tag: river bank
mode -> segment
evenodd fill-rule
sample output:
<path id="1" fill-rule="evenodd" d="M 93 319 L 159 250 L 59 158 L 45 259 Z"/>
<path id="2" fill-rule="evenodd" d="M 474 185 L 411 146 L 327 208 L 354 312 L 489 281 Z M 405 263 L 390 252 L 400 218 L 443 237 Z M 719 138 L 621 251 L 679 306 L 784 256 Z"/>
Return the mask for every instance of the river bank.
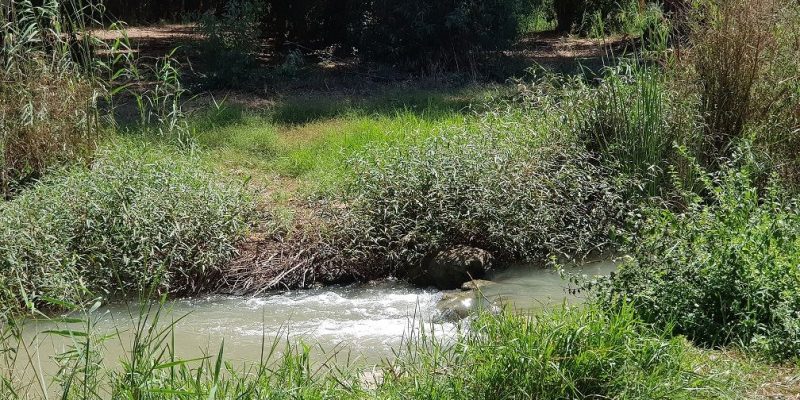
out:
<path id="1" fill-rule="evenodd" d="M 207 63 L 186 81 L 177 50 L 153 60 L 139 60 L 123 34 L 82 44 L 101 23 L 79 8 L 63 14 L 61 3 L 4 2 L 0 7 L 0 398 L 13 400 L 484 399 L 789 399 L 800 394 L 800 6 L 785 1 L 695 0 L 683 10 L 676 3 L 646 5 L 635 0 L 608 15 L 598 8 L 570 27 L 538 11 L 526 24 L 555 23 L 573 33 L 543 32 L 517 37 L 510 49 L 559 63 L 564 52 L 573 68 L 528 64 L 510 74 L 492 75 L 506 50 L 450 46 L 404 65 L 374 64 L 354 51 L 349 66 L 335 62 L 336 47 L 318 53 L 302 47 L 275 53 L 268 66 L 252 58 L 273 44 L 256 30 L 270 18 L 260 0 L 240 0 L 260 12 L 238 13 L 239 0 L 207 16 L 185 37 Z M 458 0 L 437 25 L 471 29 L 505 20 L 510 40 L 520 21 L 505 8 L 485 7 L 481 1 Z M 619 266 L 583 266 L 604 273 L 586 280 L 564 270 L 542 270 L 591 259 L 595 254 L 626 254 Z M 617 40 L 606 29 L 626 29 L 632 36 Z M 75 34 L 52 31 L 83 20 Z M 385 68 L 393 73 L 383 79 L 373 74 Z M 419 1 L 396 4 L 412 11 Z"/>

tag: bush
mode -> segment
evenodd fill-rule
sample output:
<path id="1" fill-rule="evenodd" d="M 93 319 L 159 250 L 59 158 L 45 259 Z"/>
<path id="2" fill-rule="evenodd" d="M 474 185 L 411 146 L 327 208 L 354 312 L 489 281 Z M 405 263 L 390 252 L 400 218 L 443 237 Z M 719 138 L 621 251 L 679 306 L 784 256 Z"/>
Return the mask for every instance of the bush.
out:
<path id="1" fill-rule="evenodd" d="M 357 45 L 365 22 L 365 15 L 372 2 L 361 0 L 299 0 L 291 1 L 269 0 L 268 5 L 268 11 L 262 21 L 264 29 L 275 41 L 276 47 L 281 50 L 288 45 L 300 45 L 313 50 L 320 50 L 339 45 L 343 50 L 348 50 L 353 46 Z"/>
<path id="2" fill-rule="evenodd" d="M 536 32 L 548 31 L 555 28 L 556 21 L 553 0 L 520 0 L 521 3 L 518 18 L 520 22 L 520 34 L 524 34 Z"/>
<path id="3" fill-rule="evenodd" d="M 338 221 L 337 231 L 346 233 L 345 249 L 350 249 L 354 258 L 365 264 L 403 273 L 401 268 L 416 265 L 428 253 L 455 245 L 475 246 L 493 252 L 496 257 L 507 260 L 537 260 L 552 254 L 573 255 L 602 247 L 606 242 L 610 227 L 616 223 L 624 208 L 623 201 L 616 193 L 614 183 L 577 141 L 559 132 L 559 128 L 547 126 L 554 118 L 535 121 L 509 115 L 472 131 L 446 132 L 414 145 L 388 145 L 384 148 L 374 149 L 352 160 L 353 176 L 343 201 L 347 206 L 344 217 Z"/>
<path id="4" fill-rule="evenodd" d="M 92 292 L 96 294 L 117 294 L 153 288 L 162 293 L 192 294 L 214 286 L 223 266 L 236 252 L 235 246 L 245 232 L 250 207 L 246 193 L 237 188 L 215 183 L 210 173 L 197 166 L 198 160 L 136 148 L 118 147 L 101 152 L 90 169 L 73 168 L 48 177 L 13 200 L 0 204 L 0 279 L 2 303 L 7 308 L 32 307 L 53 299 L 64 301 L 79 301 Z"/>
<path id="5" fill-rule="evenodd" d="M 503 48 L 516 40 L 523 22 L 540 0 L 451 0 L 432 2 L 417 0 L 390 1 L 386 0 L 359 1 L 306 0 L 290 2 L 280 1 L 265 1 L 262 6 L 250 7 L 262 1 L 244 0 L 227 0 L 224 14 L 208 13 L 200 26 L 209 38 L 207 56 L 217 60 L 220 78 L 227 76 L 223 67 L 241 64 L 239 55 L 252 51 L 251 47 L 232 46 L 224 36 L 241 37 L 242 46 L 252 45 L 249 27 L 254 26 L 273 40 L 274 49 L 280 52 L 300 48 L 305 50 L 352 54 L 351 50 L 371 61 L 389 62 L 415 69 L 464 67 L 483 51 Z M 213 39 L 222 35 L 224 40 Z"/>
<path id="6" fill-rule="evenodd" d="M 446 350 L 435 346 L 430 350 L 418 345 L 409 352 L 415 356 L 402 359 L 391 371 L 401 371 L 386 375 L 386 381 L 380 389 L 399 398 L 496 399 L 554 399 L 603 398 L 626 399 L 679 399 L 724 398 L 728 395 L 724 388 L 731 383 L 715 377 L 696 352 L 681 339 L 666 337 L 665 333 L 641 322 L 630 308 L 624 308 L 610 315 L 590 306 L 582 309 L 562 309 L 531 317 L 507 313 L 497 316 L 484 315 L 472 324 L 471 331 Z"/>
<path id="7" fill-rule="evenodd" d="M 704 124 L 704 139 L 701 144 L 704 164 L 707 168 L 716 169 L 717 160 L 729 156 L 734 146 L 747 132 L 749 128 L 759 128 L 758 143 L 788 159 L 793 167 L 798 165 L 794 151 L 786 152 L 787 145 L 791 147 L 799 142 L 800 122 L 797 105 L 800 100 L 800 67 L 796 61 L 800 55 L 800 5 L 794 2 L 727 0 L 701 2 L 693 13 L 690 36 L 691 49 L 688 53 L 690 83 L 694 83 L 700 98 L 700 111 Z M 790 167 L 785 173 L 795 175 Z"/>
<path id="8" fill-rule="evenodd" d="M 557 22 L 557 29 L 562 32 L 573 31 L 585 34 L 594 31 L 596 35 L 620 32 L 628 32 L 632 30 L 632 24 L 639 12 L 639 1 L 633 0 L 554 0 L 554 6 Z"/>
<path id="9" fill-rule="evenodd" d="M 25 79 L 10 78 L 10 82 L 0 84 L 0 196 L 10 197 L 20 183 L 39 177 L 49 168 L 77 160 L 87 160 L 91 155 L 99 135 L 95 107 L 96 93 L 94 85 L 80 77 L 47 68 L 25 68 Z M 0 81 L 9 79 L 9 75 L 0 72 Z"/>
<path id="10" fill-rule="evenodd" d="M 800 274 L 797 268 L 800 258 L 800 209 L 796 201 L 787 199 L 775 185 L 762 192 L 756 188 L 757 171 L 750 162 L 740 167 L 729 164 L 720 172 L 707 175 L 703 181 L 711 201 L 705 202 L 698 197 L 689 196 L 687 209 L 681 213 L 658 208 L 650 211 L 645 225 L 629 250 L 633 259 L 621 267 L 618 273 L 604 283 L 600 295 L 604 304 L 610 307 L 629 301 L 644 320 L 663 326 L 671 326 L 675 333 L 685 335 L 700 345 L 713 346 L 740 344 L 777 358 L 790 358 L 800 356 Z"/>

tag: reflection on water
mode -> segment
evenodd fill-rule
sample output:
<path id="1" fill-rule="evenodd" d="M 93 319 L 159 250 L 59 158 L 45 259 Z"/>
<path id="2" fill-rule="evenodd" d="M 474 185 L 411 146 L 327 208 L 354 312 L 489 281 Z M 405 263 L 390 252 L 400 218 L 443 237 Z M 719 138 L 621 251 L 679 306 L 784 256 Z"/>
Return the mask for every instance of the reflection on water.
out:
<path id="1" fill-rule="evenodd" d="M 456 324 L 438 322 L 436 305 L 443 296 L 440 292 L 415 288 L 401 282 L 387 281 L 378 284 L 305 290 L 254 298 L 219 296 L 179 300 L 168 303 L 168 311 L 161 316 L 163 325 L 179 319 L 174 328 L 175 354 L 185 359 L 216 353 L 224 338 L 226 359 L 236 362 L 258 362 L 265 339 L 268 347 L 276 337 L 295 342 L 299 340 L 315 345 L 318 354 L 339 352 L 342 360 L 357 364 L 373 364 L 393 355 L 392 349 L 397 348 L 405 337 L 422 323 L 441 338 L 453 337 L 458 331 Z M 565 289 L 567 285 L 556 271 L 521 265 L 501 272 L 492 277 L 495 284 L 482 289 L 482 294 L 491 300 L 500 299 L 518 310 L 538 309 L 545 305 L 580 300 Z M 96 322 L 93 331 L 97 335 L 119 333 L 119 337 L 104 342 L 104 356 L 109 366 L 129 352 L 138 306 L 115 305 L 100 308 L 91 315 Z M 85 329 L 81 326 L 57 325 L 52 322 L 32 322 L 26 326 L 25 337 L 34 358 L 47 377 L 58 371 L 52 356 L 67 350 L 71 340 L 42 333 L 47 330 L 68 328 Z M 577 271 L 588 275 L 607 274 L 615 268 L 613 262 L 587 264 Z"/>

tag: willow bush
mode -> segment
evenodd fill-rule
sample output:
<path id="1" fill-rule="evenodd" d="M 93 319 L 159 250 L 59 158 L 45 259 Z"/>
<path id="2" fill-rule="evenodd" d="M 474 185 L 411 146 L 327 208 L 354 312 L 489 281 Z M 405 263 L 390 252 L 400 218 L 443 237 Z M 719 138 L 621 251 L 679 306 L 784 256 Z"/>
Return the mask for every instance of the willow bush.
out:
<path id="1" fill-rule="evenodd" d="M 198 159 L 129 145 L 106 149 L 100 152 L 90 168 L 76 167 L 50 174 L 35 186 L 24 191 L 14 199 L 0 204 L 0 303 L 11 310 L 46 305 L 52 298 L 62 302 L 79 302 L 90 296 L 103 296 L 138 292 L 148 288 L 160 293 L 192 294 L 213 287 L 222 267 L 236 252 L 236 245 L 246 232 L 250 207 L 247 193 L 242 188 L 218 183 L 210 172 L 202 168 Z"/>
<path id="2" fill-rule="evenodd" d="M 571 256 L 597 250 L 607 243 L 610 228 L 622 217 L 625 207 L 609 171 L 600 166 L 578 141 L 549 123 L 558 123 L 553 119 L 528 119 L 521 114 L 508 114 L 477 128 L 443 132 L 420 143 L 391 145 L 369 150 L 352 160 L 353 175 L 342 201 L 346 205 L 336 230 L 340 236 L 345 236 L 343 248 L 360 262 L 402 275 L 405 267 L 416 265 L 428 253 L 455 245 L 466 245 L 487 249 L 503 260 L 540 260 L 552 254 Z"/>

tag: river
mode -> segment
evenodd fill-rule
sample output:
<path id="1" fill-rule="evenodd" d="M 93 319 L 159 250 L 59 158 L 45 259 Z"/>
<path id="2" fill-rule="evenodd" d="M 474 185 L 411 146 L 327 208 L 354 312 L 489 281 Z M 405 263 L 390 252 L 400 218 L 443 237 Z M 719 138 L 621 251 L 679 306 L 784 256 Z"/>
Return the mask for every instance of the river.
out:
<path id="1" fill-rule="evenodd" d="M 444 340 L 454 336 L 463 327 L 461 322 L 443 319 L 437 305 L 445 294 L 436 290 L 415 288 L 403 282 L 388 280 L 374 284 L 328 287 L 255 297 L 212 296 L 170 301 L 162 309 L 159 326 L 166 326 L 174 322 L 174 337 L 170 337 L 178 357 L 186 359 L 217 354 L 224 339 L 224 353 L 227 360 L 240 363 L 258 362 L 262 355 L 262 346 L 269 347 L 277 337 L 279 351 L 288 342 L 302 342 L 312 345 L 319 361 L 335 353 L 336 364 L 369 365 L 393 357 L 403 340 L 423 326 L 426 332 L 435 334 Z M 568 290 L 568 285 L 556 271 L 527 266 L 516 266 L 492 275 L 493 284 L 481 289 L 481 297 L 493 303 L 502 302 L 519 311 L 532 311 L 564 302 L 581 301 L 580 295 Z M 85 332 L 86 324 L 31 321 L 24 328 L 24 338 L 29 354 L 15 373 L 28 375 L 34 372 L 51 377 L 58 369 L 52 357 L 67 350 L 74 341 L 45 331 L 72 329 Z M 90 329 L 94 337 L 109 336 L 101 345 L 104 358 L 110 366 L 129 352 L 140 309 L 139 305 L 115 304 L 98 308 L 87 317 L 93 322 Z M 605 275 L 616 267 L 613 262 L 606 261 L 587 264 L 570 272 L 589 275 Z"/>

